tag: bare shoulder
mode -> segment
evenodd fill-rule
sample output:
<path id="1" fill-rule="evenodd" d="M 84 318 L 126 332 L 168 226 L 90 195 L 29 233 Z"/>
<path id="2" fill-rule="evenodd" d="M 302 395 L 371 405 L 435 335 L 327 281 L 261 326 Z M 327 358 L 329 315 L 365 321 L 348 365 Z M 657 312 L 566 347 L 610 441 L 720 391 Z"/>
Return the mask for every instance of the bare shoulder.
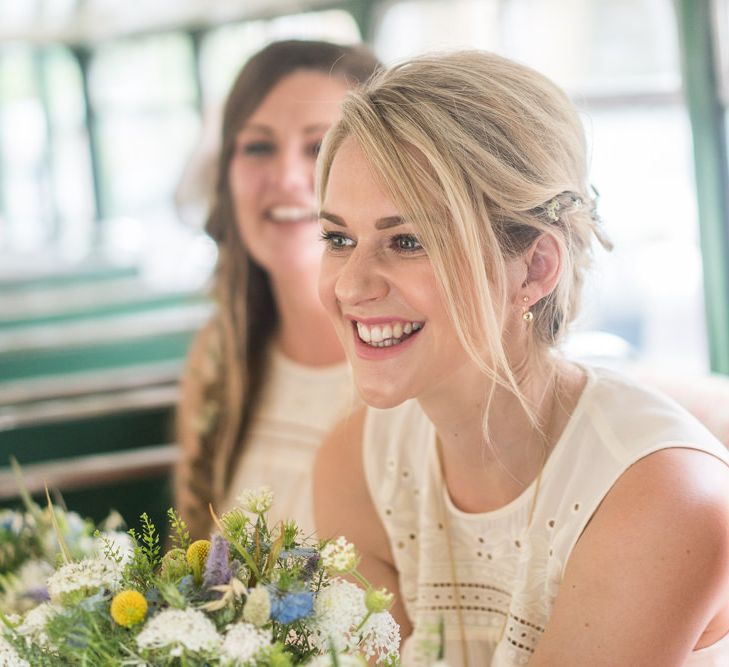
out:
<path id="1" fill-rule="evenodd" d="M 689 533 L 676 536 L 679 541 L 694 540 L 698 546 L 704 544 L 717 546 L 722 542 L 729 542 L 729 465 L 707 452 L 687 447 L 676 447 L 658 451 L 643 458 L 626 471 L 608 494 L 596 517 L 603 529 L 616 528 L 623 531 L 630 524 L 640 526 L 641 531 L 648 530 L 650 534 L 663 532 L 670 527 L 673 534 L 680 526 Z M 705 530 L 712 525 L 714 530 Z"/>
<path id="2" fill-rule="evenodd" d="M 639 664 L 683 665 L 692 650 L 712 644 L 729 631 L 729 466 L 708 453 L 688 448 L 671 448 L 650 454 L 627 469 L 606 496 L 571 554 L 549 624 L 533 664 L 590 665 Z"/>

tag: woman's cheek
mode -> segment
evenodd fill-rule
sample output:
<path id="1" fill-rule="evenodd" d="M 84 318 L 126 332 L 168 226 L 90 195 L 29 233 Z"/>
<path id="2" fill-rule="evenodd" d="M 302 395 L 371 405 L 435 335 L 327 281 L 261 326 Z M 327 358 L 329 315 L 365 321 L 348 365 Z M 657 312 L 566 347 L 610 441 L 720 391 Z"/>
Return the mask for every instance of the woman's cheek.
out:
<path id="1" fill-rule="evenodd" d="M 336 310 L 336 300 L 334 292 L 334 287 L 336 279 L 334 275 L 334 268 L 325 251 L 322 255 L 318 284 L 318 290 L 319 298 L 329 316 L 333 318 Z"/>

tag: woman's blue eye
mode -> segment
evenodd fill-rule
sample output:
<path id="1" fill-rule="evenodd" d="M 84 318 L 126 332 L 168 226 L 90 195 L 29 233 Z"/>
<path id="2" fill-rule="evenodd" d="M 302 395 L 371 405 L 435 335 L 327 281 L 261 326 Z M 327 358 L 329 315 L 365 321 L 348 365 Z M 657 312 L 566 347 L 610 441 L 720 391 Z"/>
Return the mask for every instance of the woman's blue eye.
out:
<path id="1" fill-rule="evenodd" d="M 321 234 L 321 238 L 329 250 L 341 250 L 351 246 L 353 243 L 351 239 L 340 233 L 323 231 Z"/>
<path id="2" fill-rule="evenodd" d="M 253 156 L 271 154 L 274 150 L 274 145 L 269 142 L 252 142 L 242 145 L 241 152 L 245 155 L 251 155 Z"/>
<path id="3" fill-rule="evenodd" d="M 310 153 L 313 157 L 317 157 L 321 149 L 322 141 L 320 140 L 309 146 L 309 149 L 308 149 Z"/>
<path id="4" fill-rule="evenodd" d="M 414 235 L 406 234 L 398 235 L 393 238 L 393 242 L 397 251 L 402 252 L 416 252 L 424 249 L 418 240 Z"/>

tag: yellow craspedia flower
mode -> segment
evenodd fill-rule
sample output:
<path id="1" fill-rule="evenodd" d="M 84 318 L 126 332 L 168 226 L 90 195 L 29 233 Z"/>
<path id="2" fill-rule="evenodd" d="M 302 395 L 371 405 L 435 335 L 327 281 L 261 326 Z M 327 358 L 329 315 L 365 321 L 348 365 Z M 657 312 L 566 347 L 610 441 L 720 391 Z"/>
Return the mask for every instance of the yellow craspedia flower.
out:
<path id="1" fill-rule="evenodd" d="M 137 591 L 131 590 L 125 590 L 115 595 L 112 600 L 110 612 L 113 619 L 118 625 L 129 628 L 143 621 L 146 615 L 148 607 L 147 601 L 142 594 Z"/>
<path id="2" fill-rule="evenodd" d="M 192 542 L 187 550 L 186 555 L 187 563 L 194 572 L 201 572 L 204 566 L 211 546 L 211 542 L 207 540 L 202 539 Z"/>

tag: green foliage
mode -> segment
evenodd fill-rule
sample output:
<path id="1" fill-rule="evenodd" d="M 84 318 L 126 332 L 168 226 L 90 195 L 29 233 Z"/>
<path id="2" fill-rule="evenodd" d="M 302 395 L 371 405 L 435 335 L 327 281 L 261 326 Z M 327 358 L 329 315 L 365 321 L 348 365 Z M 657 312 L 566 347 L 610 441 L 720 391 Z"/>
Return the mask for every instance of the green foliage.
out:
<path id="1" fill-rule="evenodd" d="M 142 547 L 153 568 L 160 564 L 161 558 L 160 553 L 161 549 L 159 541 L 159 535 L 154 525 L 147 514 L 143 513 L 140 517 L 142 524 L 142 534 L 141 539 L 142 543 Z"/>
<path id="2" fill-rule="evenodd" d="M 109 539 L 101 534 L 99 530 L 94 531 L 94 537 L 101 540 L 103 545 L 102 550 L 103 555 L 108 559 L 120 564 L 123 559 L 119 546 Z"/>
<path id="3" fill-rule="evenodd" d="M 131 527 L 128 532 L 134 543 L 131 567 L 125 568 L 124 581 L 127 586 L 140 590 L 145 590 L 155 584 L 155 572 L 161 561 L 159 538 L 158 532 L 145 512 L 140 517 L 142 524 L 142 530 L 141 534 Z"/>
<path id="4" fill-rule="evenodd" d="M 159 581 L 157 587 L 163 600 L 164 600 L 169 607 L 179 609 L 183 609 L 189 604 L 189 600 L 185 596 L 178 588 L 176 584 L 172 582 Z"/>
<path id="5" fill-rule="evenodd" d="M 283 550 L 290 550 L 296 543 L 299 533 L 299 529 L 297 525 L 294 521 L 287 521 L 283 523 L 282 530 Z"/>
<path id="6" fill-rule="evenodd" d="M 179 515 L 173 508 L 169 508 L 167 514 L 170 526 L 170 537 L 172 545 L 185 551 L 186 551 L 190 544 L 190 537 L 188 528 L 186 524 Z"/>
<path id="7" fill-rule="evenodd" d="M 222 515 L 220 521 L 227 539 L 232 542 L 234 542 L 242 548 L 246 548 L 249 536 L 248 529 L 250 522 L 248 518 L 240 508 L 234 508 L 234 509 Z"/>

